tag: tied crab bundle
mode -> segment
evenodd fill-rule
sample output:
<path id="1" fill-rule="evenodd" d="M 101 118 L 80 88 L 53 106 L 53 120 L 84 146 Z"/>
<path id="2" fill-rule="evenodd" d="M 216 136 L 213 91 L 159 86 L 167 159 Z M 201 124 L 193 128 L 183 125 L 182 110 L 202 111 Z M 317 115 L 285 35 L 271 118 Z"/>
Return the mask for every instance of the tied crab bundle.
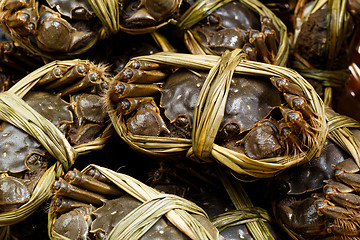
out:
<path id="1" fill-rule="evenodd" d="M 104 147 L 108 138 L 112 135 L 111 125 L 106 125 L 107 114 L 103 110 L 100 100 L 100 85 L 107 82 L 103 67 L 99 67 L 88 61 L 80 60 L 56 61 L 48 64 L 34 71 L 19 81 L 7 91 L 0 93 L 1 142 L 0 146 L 1 156 L 1 184 L 1 199 L 0 226 L 8 226 L 20 222 L 31 215 L 43 203 L 51 197 L 51 186 L 53 182 L 72 166 L 79 154 L 85 154 Z M 72 81 L 72 85 L 68 85 L 67 79 Z M 69 102 L 64 100 L 66 96 L 70 98 Z"/>
<path id="2" fill-rule="evenodd" d="M 360 235 L 359 220 L 359 205 L 360 201 L 359 190 L 359 156 L 360 123 L 351 118 L 336 113 L 332 109 L 328 108 L 326 112 L 329 122 L 329 134 L 322 154 L 317 158 L 308 163 L 280 174 L 273 179 L 276 181 L 271 183 L 275 188 L 271 190 L 276 192 L 273 204 L 275 217 L 280 226 L 294 239 L 358 239 Z"/>
<path id="3" fill-rule="evenodd" d="M 50 59 L 71 56 L 85 52 L 95 44 L 101 36 L 99 31 L 101 27 L 101 23 L 90 6 L 87 0 L 65 1 L 51 0 L 46 1 L 28 0 L 23 1 L 21 0 L 5 0 L 0 2 L 0 24 L 2 29 L 15 41 L 22 47 L 34 54 Z"/>
<path id="4" fill-rule="evenodd" d="M 90 165 L 82 171 L 74 170 L 67 173 L 64 178 L 54 183 L 53 190 L 55 195 L 52 201 L 49 212 L 49 236 L 53 239 L 153 239 L 207 239 L 211 240 L 222 239 L 217 230 L 211 223 L 206 214 L 200 207 L 190 201 L 172 194 L 161 193 L 157 190 L 127 175 L 113 171 L 109 169 L 95 165 Z"/>
<path id="5" fill-rule="evenodd" d="M 184 33 L 184 40 L 187 47 L 192 54 L 211 54 L 220 55 L 226 50 L 233 50 L 237 48 L 242 48 L 248 55 L 248 59 L 255 61 L 259 61 L 282 66 L 286 66 L 289 48 L 286 26 L 275 14 L 259 1 L 235 0 L 220 1 L 218 0 L 210 1 L 198 1 L 191 6 L 180 18 L 177 25 Z"/>
<path id="6" fill-rule="evenodd" d="M 198 162 L 219 162 L 240 175 L 261 178 L 273 176 L 288 167 L 309 161 L 320 153 L 327 134 L 327 125 L 323 102 L 309 83 L 293 70 L 278 66 L 245 60 L 241 50 L 226 52 L 223 56 L 182 54 L 176 53 L 162 53 L 134 58 L 126 66 L 113 80 L 107 92 L 105 99 L 110 118 L 119 136 L 134 149 L 154 157 L 188 157 Z"/>
<path id="7" fill-rule="evenodd" d="M 333 107 L 336 102 L 337 93 L 348 84 L 350 74 L 349 67 L 351 64 L 351 57 L 357 49 L 360 34 L 359 19 L 359 5 L 356 1 L 338 0 L 310 1 L 298 1 L 293 18 L 294 30 L 289 57 L 289 65 L 316 86 L 326 105 Z"/>

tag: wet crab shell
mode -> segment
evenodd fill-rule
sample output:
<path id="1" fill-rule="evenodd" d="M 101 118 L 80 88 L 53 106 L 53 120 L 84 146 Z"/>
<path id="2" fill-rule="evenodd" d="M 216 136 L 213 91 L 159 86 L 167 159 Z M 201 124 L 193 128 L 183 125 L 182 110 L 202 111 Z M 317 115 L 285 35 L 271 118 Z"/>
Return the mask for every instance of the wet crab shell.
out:
<path id="1" fill-rule="evenodd" d="M 224 116 L 220 127 L 220 131 L 228 125 L 235 125 L 238 130 L 238 134 L 250 129 L 258 122 L 266 117 L 274 107 L 281 105 L 281 99 L 275 88 L 269 83 L 260 78 L 248 77 L 243 77 L 234 75 L 232 82 L 231 87 L 227 101 Z M 165 109 L 164 113 L 171 122 L 175 122 L 179 116 L 184 116 L 188 119 L 190 126 L 193 120 L 193 116 L 194 108 L 206 75 L 203 72 L 201 79 L 197 76 L 189 71 L 185 70 L 179 70 L 168 78 L 162 87 L 161 94 L 160 106 Z"/>
<path id="2" fill-rule="evenodd" d="M 51 8 L 56 8 L 58 12 L 64 15 L 73 19 L 80 19 L 84 20 L 85 19 L 89 19 L 90 17 L 94 17 L 94 12 L 90 5 L 88 1 L 81 0 L 71 1 L 51 0 L 47 0 L 47 2 Z"/>
<path id="3" fill-rule="evenodd" d="M 2 159 L 0 162 L 1 166 L 1 172 L 21 172 L 27 169 L 33 168 L 41 162 L 41 159 L 44 158 L 46 152 L 40 143 L 39 143 L 31 136 L 19 129 L 8 123 L 4 122 L 3 121 L 1 131 L 0 148 Z M 24 98 L 27 103 L 37 111 L 52 122 L 55 125 L 60 127 L 61 124 L 70 124 L 73 120 L 73 116 L 70 110 L 69 104 L 67 103 L 58 96 L 50 93 L 42 92 L 31 92 Z"/>
<path id="4" fill-rule="evenodd" d="M 0 211 L 6 211 L 17 208 L 20 205 L 26 202 L 30 199 L 31 195 L 30 191 L 22 179 L 19 179 L 14 177 L 6 176 L 7 177 L 2 177 L 0 180 Z"/>
<path id="5" fill-rule="evenodd" d="M 334 177 L 334 165 L 345 160 L 348 156 L 348 154 L 338 146 L 334 142 L 330 140 L 326 140 L 324 147 L 324 151 L 320 155 L 319 157 L 314 159 L 310 162 L 306 164 L 290 169 L 284 173 L 280 174 L 273 179 L 276 183 L 279 194 L 298 195 L 314 191 L 321 188 L 323 184 L 324 179 L 329 179 Z"/>

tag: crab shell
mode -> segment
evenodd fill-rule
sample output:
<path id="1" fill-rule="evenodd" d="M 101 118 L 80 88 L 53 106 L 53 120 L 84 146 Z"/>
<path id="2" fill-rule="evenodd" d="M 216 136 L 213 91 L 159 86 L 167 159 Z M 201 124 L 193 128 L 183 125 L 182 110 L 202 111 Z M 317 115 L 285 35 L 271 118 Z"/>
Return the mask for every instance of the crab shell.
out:
<path id="1" fill-rule="evenodd" d="M 12 172 L 14 173 L 21 172 L 28 169 L 29 170 L 41 164 L 41 162 L 45 155 L 46 151 L 38 141 L 30 135 L 8 123 L 3 122 L 0 131 L 1 136 L 0 141 L 0 153 L 1 157 L 0 166 L 0 172 Z M 55 126 L 59 126 L 63 124 L 67 124 L 73 122 L 73 116 L 70 110 L 69 105 L 58 96 L 50 93 L 42 92 L 31 92 L 25 96 L 24 99 L 29 105 L 43 116 L 52 122 Z"/>
<path id="2" fill-rule="evenodd" d="M 207 18 L 199 23 L 193 28 L 202 40 L 200 43 L 205 47 L 210 47 L 217 55 L 221 55 L 226 49 L 230 49 L 241 48 L 247 37 L 245 31 L 249 31 L 251 29 L 261 30 L 261 26 L 259 16 L 238 1 L 233 1 L 226 4 L 213 11 Z"/>
<path id="3" fill-rule="evenodd" d="M 31 194 L 28 188 L 23 180 L 13 177 L 8 176 L 0 178 L 0 211 L 5 211 L 17 208 L 20 205 L 26 202 L 30 199 L 31 195 Z"/>
<path id="4" fill-rule="evenodd" d="M 303 194 L 307 192 L 311 192 L 316 190 L 322 188 L 324 180 L 334 177 L 334 165 L 345 160 L 349 156 L 341 148 L 336 145 L 330 140 L 325 140 L 324 151 L 321 152 L 320 156 L 314 159 L 310 162 L 304 165 L 298 166 L 282 174 L 278 175 L 274 180 L 279 183 L 276 188 L 280 191 L 280 194 L 294 195 L 298 195 Z"/>
<path id="5" fill-rule="evenodd" d="M 56 8 L 58 12 L 67 17 L 74 19 L 80 19 L 84 20 L 88 19 L 92 16 L 94 16 L 94 12 L 89 3 L 87 0 L 64 1 L 58 0 L 47 0 L 47 2 L 51 8 Z"/>
<path id="6" fill-rule="evenodd" d="M 259 78 L 238 76 L 234 75 L 226 104 L 223 120 L 219 129 L 222 130 L 228 125 L 236 125 L 240 133 L 250 129 L 258 122 L 266 117 L 274 107 L 281 105 L 281 99 L 278 92 L 270 83 Z M 186 116 L 190 124 L 192 123 L 195 104 L 199 95 L 205 76 L 204 72 L 200 78 L 186 69 L 179 70 L 170 76 L 164 84 L 162 88 L 160 106 L 165 109 L 165 115 L 171 122 L 175 122 L 181 116 Z"/>

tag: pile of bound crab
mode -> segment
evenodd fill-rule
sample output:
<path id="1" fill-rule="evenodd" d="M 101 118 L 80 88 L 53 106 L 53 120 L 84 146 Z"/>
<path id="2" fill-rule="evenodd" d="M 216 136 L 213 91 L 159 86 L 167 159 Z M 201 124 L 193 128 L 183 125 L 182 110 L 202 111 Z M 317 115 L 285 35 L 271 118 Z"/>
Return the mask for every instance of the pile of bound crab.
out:
<path id="1" fill-rule="evenodd" d="M 294 1 L 250 0 L 130 0 L 0 0 L 0 239 L 266 239 L 360 239 L 360 97 L 360 3 L 355 0 Z"/>

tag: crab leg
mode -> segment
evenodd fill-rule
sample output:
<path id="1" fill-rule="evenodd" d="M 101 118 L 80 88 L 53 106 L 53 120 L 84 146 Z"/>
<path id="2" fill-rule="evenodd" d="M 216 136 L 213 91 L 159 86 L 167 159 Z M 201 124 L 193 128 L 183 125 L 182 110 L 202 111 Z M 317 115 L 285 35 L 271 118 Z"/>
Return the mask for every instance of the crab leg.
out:
<path id="1" fill-rule="evenodd" d="M 118 112 L 122 112 L 125 116 L 126 115 L 132 112 L 138 108 L 139 108 L 139 106 L 145 103 L 153 101 L 153 97 L 139 97 L 137 98 L 124 98 L 120 101 L 118 105 L 117 110 L 121 110 Z"/>
<path id="2" fill-rule="evenodd" d="M 83 174 L 79 171 L 76 169 L 72 170 L 74 171 L 69 171 L 64 177 L 66 181 L 70 184 L 87 189 L 87 190 L 101 194 L 116 197 L 118 197 L 124 194 L 119 188 L 113 185 L 107 184 L 103 182 L 99 181 L 95 179 L 90 176 Z"/>
<path id="3" fill-rule="evenodd" d="M 162 71 L 158 70 L 152 70 L 146 71 L 148 70 L 133 69 L 128 67 L 124 69 L 117 75 L 116 81 L 117 80 L 123 81 L 129 83 L 135 82 L 133 83 L 153 83 L 158 82 L 165 79 L 168 75 L 168 74 Z"/>
<path id="4" fill-rule="evenodd" d="M 57 67 L 59 66 L 55 67 L 44 75 L 44 76 L 41 77 L 37 84 L 40 86 L 40 85 L 44 85 L 59 79 L 63 77 L 64 73 L 69 69 L 66 67 Z"/>
<path id="5" fill-rule="evenodd" d="M 84 207 L 89 207 L 91 206 L 82 202 L 76 201 L 68 198 L 60 197 L 57 196 L 55 200 L 54 209 L 55 212 L 60 213 L 64 213 L 70 211 L 75 208 Z"/>
<path id="6" fill-rule="evenodd" d="M 160 85 L 158 84 L 130 84 L 123 82 L 115 82 L 117 83 L 110 87 L 110 97 L 112 101 L 117 102 L 121 101 L 122 98 L 127 97 L 143 97 L 153 95 L 156 93 L 160 92 Z"/>
<path id="7" fill-rule="evenodd" d="M 350 193 L 343 193 L 338 191 L 335 186 L 329 185 L 325 185 L 324 188 L 324 193 L 326 196 L 326 197 L 339 204 L 345 207 L 349 207 L 355 209 L 359 209 L 360 207 L 360 196 Z"/>
<path id="8" fill-rule="evenodd" d="M 327 200 L 323 199 L 319 199 L 314 202 L 315 207 L 317 211 L 320 216 L 324 215 L 331 218 L 336 219 L 342 219 L 347 220 L 351 219 L 355 220 L 355 218 L 359 220 L 360 220 L 358 215 L 357 217 L 354 212 L 342 207 L 336 206 L 335 206 Z"/>
<path id="9" fill-rule="evenodd" d="M 91 169 L 87 174 L 88 175 L 95 179 L 105 183 L 111 183 L 111 181 L 105 177 L 105 176 L 101 174 L 99 170 L 95 169 Z"/>
<path id="10" fill-rule="evenodd" d="M 249 42 L 253 45 L 254 45 L 257 50 L 257 54 L 260 59 L 266 63 L 272 64 L 271 59 L 271 58 L 265 42 L 265 35 L 257 30 L 251 29 L 250 31 Z"/>
<path id="11" fill-rule="evenodd" d="M 243 47 L 244 52 L 248 55 L 248 59 L 252 61 L 257 61 L 257 53 L 256 48 L 254 48 L 251 44 L 247 43 L 245 43 Z"/>
<path id="12" fill-rule="evenodd" d="M 265 40 L 266 44 L 271 54 L 272 60 L 273 61 L 275 60 L 278 50 L 278 44 L 279 40 L 278 38 L 278 34 L 274 25 L 270 18 L 266 17 L 267 16 L 262 16 L 261 18 L 262 30 L 263 34 L 264 32 Z"/>
<path id="13" fill-rule="evenodd" d="M 272 83 L 279 91 L 284 93 L 284 92 L 293 94 L 298 95 L 304 97 L 304 94 L 300 86 L 296 85 L 298 84 L 290 83 L 286 78 L 276 77 L 271 77 L 270 79 Z"/>
<path id="14" fill-rule="evenodd" d="M 315 113 L 311 108 L 304 97 L 299 96 L 291 94 L 283 93 L 284 97 L 287 103 L 294 109 L 301 112 L 305 119 L 313 119 L 315 115 Z"/>
<path id="15" fill-rule="evenodd" d="M 86 75 L 86 76 L 79 81 L 74 84 L 69 86 L 64 89 L 60 90 L 61 96 L 66 96 L 73 93 L 77 92 L 95 85 L 98 85 L 102 83 L 103 81 L 100 74 L 98 72 L 92 71 L 90 70 Z"/>
<path id="16" fill-rule="evenodd" d="M 138 60 L 133 60 L 129 65 L 129 67 L 133 69 L 146 70 L 151 70 L 163 68 L 167 65 L 165 65 L 157 63 L 144 61 Z"/>
<path id="17" fill-rule="evenodd" d="M 360 235 L 360 231 L 357 226 L 357 225 L 352 222 L 343 221 L 339 220 L 334 220 L 336 221 L 327 221 L 326 224 L 327 231 L 330 233 L 334 233 L 332 234 L 344 237 L 342 239 L 354 239 L 349 237 L 355 237 Z M 347 238 L 345 238 L 346 235 Z M 356 239 L 358 238 L 353 238 Z"/>
<path id="18" fill-rule="evenodd" d="M 295 154 L 301 151 L 301 146 L 303 145 L 300 140 L 291 128 L 287 125 L 285 121 L 284 120 L 279 122 L 279 128 L 281 143 L 284 143 L 285 145 L 286 146 L 282 146 L 286 149 L 286 154 L 288 154 L 290 149 L 294 151 Z"/>
<path id="19" fill-rule="evenodd" d="M 61 178 L 53 184 L 53 188 L 52 189 L 55 195 L 60 196 L 64 196 L 83 202 L 90 203 L 96 205 L 101 205 L 106 198 L 103 196 L 99 194 L 81 189 L 72 185 L 71 185 Z"/>
<path id="20" fill-rule="evenodd" d="M 84 64 L 77 64 L 71 68 L 65 73 L 63 77 L 45 87 L 46 90 L 50 90 L 53 89 L 66 85 L 79 78 L 81 78 L 85 77 L 89 70 L 89 66 L 88 66 Z"/>

